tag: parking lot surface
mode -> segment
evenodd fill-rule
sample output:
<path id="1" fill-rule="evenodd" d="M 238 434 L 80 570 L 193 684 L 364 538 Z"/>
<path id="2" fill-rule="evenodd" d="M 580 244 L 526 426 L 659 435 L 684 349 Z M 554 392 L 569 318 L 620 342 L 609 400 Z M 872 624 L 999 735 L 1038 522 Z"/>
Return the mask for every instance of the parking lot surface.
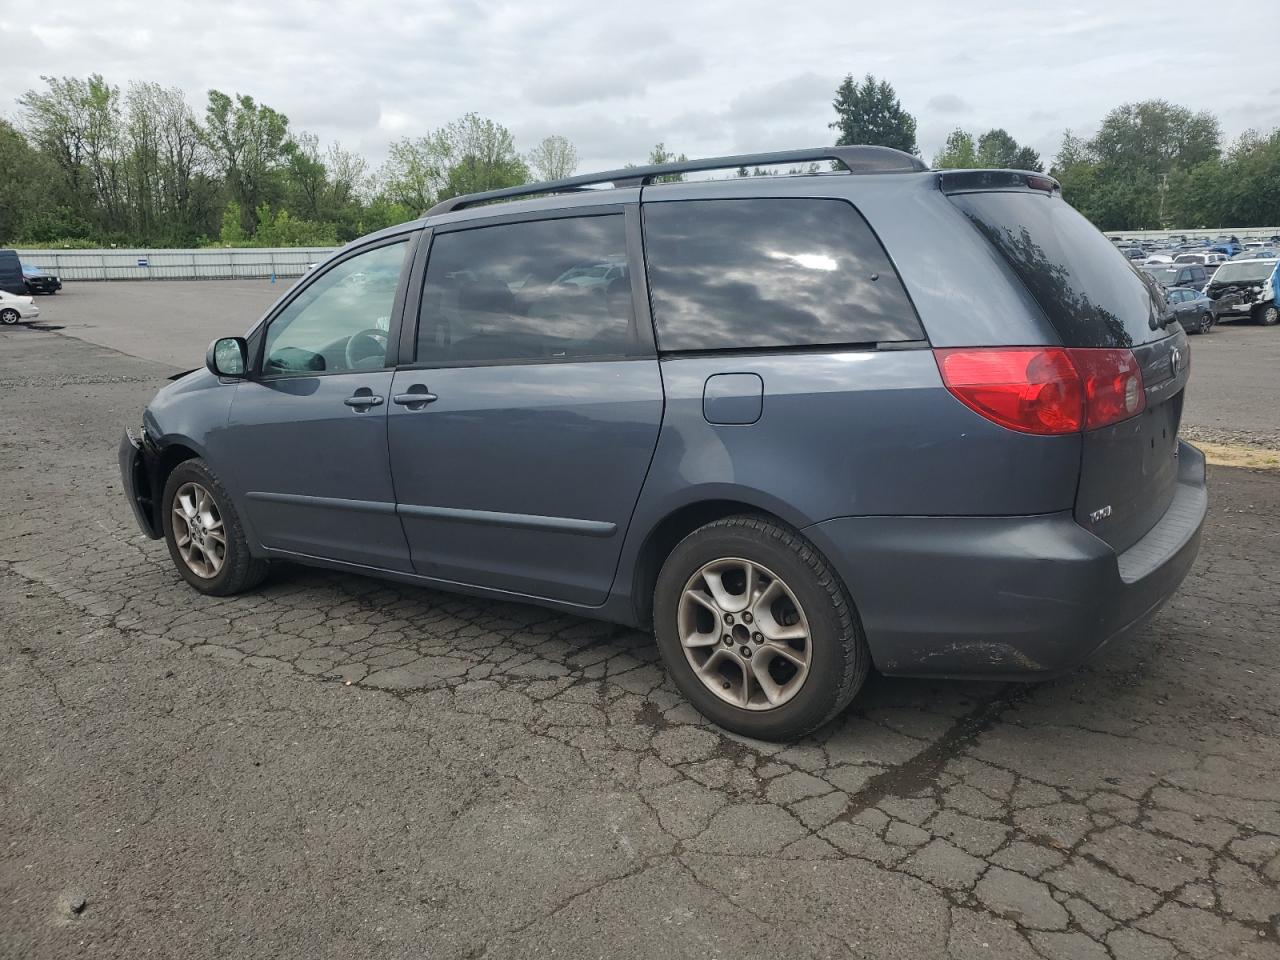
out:
<path id="1" fill-rule="evenodd" d="M 0 476 L 5 494 L 0 535 L 0 957 L 641 957 L 1280 958 L 1280 523 L 1280 472 L 1211 468 L 1211 510 L 1200 558 L 1182 590 L 1143 632 L 1062 681 L 1034 686 L 873 678 L 850 710 L 812 738 L 786 747 L 730 737 L 700 720 L 664 676 L 650 637 L 610 625 L 327 572 L 281 565 L 259 591 L 227 600 L 199 596 L 179 581 L 163 545 L 140 537 L 119 488 L 115 443 L 174 366 L 193 366 L 211 337 L 246 327 L 253 311 L 214 284 L 189 284 L 210 307 L 209 318 L 159 323 L 162 303 L 134 295 L 146 341 L 134 351 L 115 302 L 123 285 L 87 285 L 40 303 L 53 332 L 24 328 L 0 332 Z M 1242 366 L 1280 341 L 1276 331 L 1239 327 L 1197 339 L 1188 421 L 1207 431 L 1236 404 L 1259 415 L 1275 392 Z M 1218 384 L 1205 356 L 1239 350 Z M 1264 437 L 1276 418 L 1262 415 L 1246 429 Z"/>

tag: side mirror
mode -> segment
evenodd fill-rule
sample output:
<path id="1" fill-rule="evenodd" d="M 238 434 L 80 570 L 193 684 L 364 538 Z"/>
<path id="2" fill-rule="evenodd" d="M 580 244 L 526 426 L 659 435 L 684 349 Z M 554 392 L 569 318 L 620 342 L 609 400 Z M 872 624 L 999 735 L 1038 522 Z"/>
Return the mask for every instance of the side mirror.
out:
<path id="1" fill-rule="evenodd" d="M 246 340 L 241 337 L 225 337 L 216 340 L 210 345 L 206 353 L 205 363 L 210 372 L 219 377 L 232 378 L 245 378 L 248 370 Z"/>

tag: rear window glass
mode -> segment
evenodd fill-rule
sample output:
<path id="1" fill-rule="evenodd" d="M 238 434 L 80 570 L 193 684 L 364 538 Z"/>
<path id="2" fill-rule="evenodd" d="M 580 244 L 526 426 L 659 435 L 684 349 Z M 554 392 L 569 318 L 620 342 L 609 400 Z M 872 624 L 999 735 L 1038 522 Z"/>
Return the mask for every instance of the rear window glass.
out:
<path id="1" fill-rule="evenodd" d="M 1163 338 L 1168 331 L 1150 323 L 1157 312 L 1149 289 L 1122 253 L 1079 213 L 1060 198 L 1018 191 L 954 194 L 951 199 L 1002 254 L 1046 314 L 1066 346 L 1091 347 L 1127 347 Z"/>
<path id="2" fill-rule="evenodd" d="M 645 244 L 654 320 L 660 348 L 666 351 L 757 348 L 870 343 L 924 339 L 919 322 L 894 268 L 868 225 L 852 206 L 836 199 L 767 199 L 652 202 L 644 205 Z"/>

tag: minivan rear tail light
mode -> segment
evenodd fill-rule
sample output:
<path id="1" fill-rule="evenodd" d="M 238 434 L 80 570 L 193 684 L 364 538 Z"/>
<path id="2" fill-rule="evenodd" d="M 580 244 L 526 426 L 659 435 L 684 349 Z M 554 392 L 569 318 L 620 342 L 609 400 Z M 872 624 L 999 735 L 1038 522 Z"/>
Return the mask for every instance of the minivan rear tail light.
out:
<path id="1" fill-rule="evenodd" d="M 946 348 L 933 351 L 945 386 L 955 397 L 985 418 L 1015 431 L 1040 435 L 1060 435 L 1093 429 L 1134 416 L 1145 407 L 1145 393 L 1137 361 L 1130 350 L 1050 347 L 1013 347 L 1005 348 Z"/>
<path id="2" fill-rule="evenodd" d="M 1127 349 L 1075 348 L 1067 350 L 1081 378 L 1085 391 L 1086 419 L 1084 429 L 1091 430 L 1124 420 L 1141 412 L 1145 407 L 1145 391 L 1140 367 L 1132 351 Z"/>

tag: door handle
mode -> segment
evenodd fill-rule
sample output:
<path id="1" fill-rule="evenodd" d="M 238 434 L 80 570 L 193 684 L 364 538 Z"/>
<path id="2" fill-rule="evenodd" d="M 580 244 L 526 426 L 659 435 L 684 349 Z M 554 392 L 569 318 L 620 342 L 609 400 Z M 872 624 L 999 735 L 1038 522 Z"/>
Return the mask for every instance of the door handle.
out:
<path id="1" fill-rule="evenodd" d="M 392 399 L 395 404 L 408 407 L 412 409 L 418 409 L 427 404 L 437 400 L 438 396 L 430 392 L 424 385 L 414 384 L 409 388 L 408 392 L 394 395 Z"/>
<path id="2" fill-rule="evenodd" d="M 344 400 L 344 404 L 350 407 L 360 409 L 364 409 L 380 405 L 384 402 L 383 397 L 369 394 L 358 394 Z"/>

